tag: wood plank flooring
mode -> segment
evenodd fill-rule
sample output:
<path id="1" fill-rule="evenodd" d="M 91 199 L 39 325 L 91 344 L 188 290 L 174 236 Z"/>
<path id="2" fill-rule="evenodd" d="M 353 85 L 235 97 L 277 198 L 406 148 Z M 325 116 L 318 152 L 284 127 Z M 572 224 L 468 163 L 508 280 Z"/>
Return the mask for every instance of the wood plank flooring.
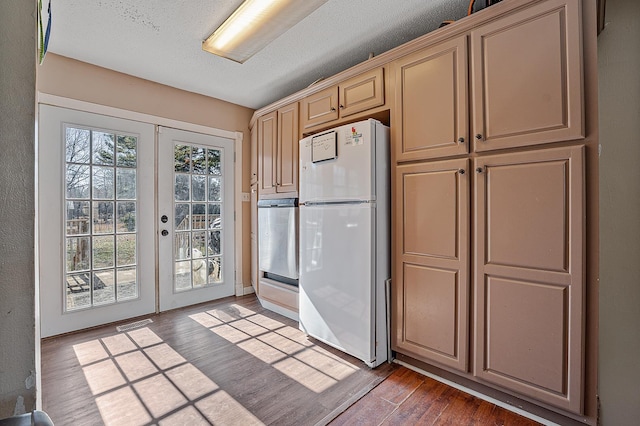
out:
<path id="1" fill-rule="evenodd" d="M 118 333 L 114 324 L 78 333 L 46 339 L 42 342 L 42 372 L 43 408 L 57 425 L 262 425 L 309 425 L 330 423 L 335 425 L 412 424 L 496 424 L 530 425 L 535 423 L 394 364 L 385 364 L 373 370 L 360 361 L 305 336 L 295 322 L 262 308 L 255 296 L 235 297 L 146 317 L 152 319 L 152 323 Z"/>
<path id="2" fill-rule="evenodd" d="M 404 366 L 397 369 L 378 386 L 331 422 L 331 426 L 358 425 L 505 425 L 521 426 L 538 425 L 538 423 L 427 377 L 413 371 Z"/>

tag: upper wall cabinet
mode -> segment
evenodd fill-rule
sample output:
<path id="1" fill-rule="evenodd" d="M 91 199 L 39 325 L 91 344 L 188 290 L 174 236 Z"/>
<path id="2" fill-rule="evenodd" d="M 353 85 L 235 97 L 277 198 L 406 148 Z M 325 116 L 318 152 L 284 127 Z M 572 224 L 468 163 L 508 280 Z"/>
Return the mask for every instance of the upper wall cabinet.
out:
<path id="1" fill-rule="evenodd" d="M 261 197 L 267 195 L 281 193 L 297 193 L 298 175 L 298 103 L 296 102 L 258 118 L 258 159 L 259 193 Z"/>
<path id="2" fill-rule="evenodd" d="M 468 153 L 467 37 L 463 36 L 425 49 L 395 61 L 396 85 L 395 120 L 392 127 L 395 134 L 396 156 L 397 161 L 424 159 Z"/>
<path id="3" fill-rule="evenodd" d="M 271 194 L 275 193 L 276 181 L 276 151 L 277 129 L 277 110 L 258 118 L 257 122 L 258 128 L 258 169 L 259 195 Z"/>
<path id="4" fill-rule="evenodd" d="M 302 126 L 304 130 L 326 123 L 379 106 L 384 105 L 384 79 L 383 68 L 379 67 L 344 81 L 337 86 L 333 86 L 308 96 L 301 101 Z"/>
<path id="5" fill-rule="evenodd" d="M 473 125 L 474 145 L 476 151 L 482 151 L 553 142 L 579 139 L 584 137 L 583 87 L 581 11 L 580 0 L 549 0 L 481 26 L 471 31 Z"/>

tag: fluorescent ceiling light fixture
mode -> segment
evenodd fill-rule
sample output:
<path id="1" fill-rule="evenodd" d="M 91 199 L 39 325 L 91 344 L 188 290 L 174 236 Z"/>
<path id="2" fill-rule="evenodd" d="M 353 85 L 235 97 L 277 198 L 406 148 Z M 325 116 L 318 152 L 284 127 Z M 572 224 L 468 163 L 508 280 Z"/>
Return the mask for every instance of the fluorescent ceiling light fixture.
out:
<path id="1" fill-rule="evenodd" d="M 203 50 L 232 60 L 240 63 L 244 62 L 271 42 L 289 29 L 327 1 L 328 0 L 245 0 L 235 12 L 216 30 L 202 43 Z"/>

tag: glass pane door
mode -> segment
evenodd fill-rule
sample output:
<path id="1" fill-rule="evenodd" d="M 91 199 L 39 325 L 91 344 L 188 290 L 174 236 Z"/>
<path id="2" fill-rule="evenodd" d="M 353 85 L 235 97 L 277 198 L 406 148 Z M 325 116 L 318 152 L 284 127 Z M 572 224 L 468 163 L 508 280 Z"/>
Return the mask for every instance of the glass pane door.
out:
<path id="1" fill-rule="evenodd" d="M 219 137 L 165 128 L 161 128 L 159 139 L 158 180 L 159 230 L 160 309 L 165 310 L 232 295 L 235 291 L 234 278 L 235 265 L 234 248 L 234 201 L 233 140 Z"/>
<path id="2" fill-rule="evenodd" d="M 154 216 L 154 162 L 147 160 L 155 158 L 154 125 L 147 124 L 49 106 L 40 106 L 38 169 L 38 219 L 42 331 L 44 336 L 76 330 L 149 313 L 155 311 L 155 277 L 154 222 L 143 219 Z"/>

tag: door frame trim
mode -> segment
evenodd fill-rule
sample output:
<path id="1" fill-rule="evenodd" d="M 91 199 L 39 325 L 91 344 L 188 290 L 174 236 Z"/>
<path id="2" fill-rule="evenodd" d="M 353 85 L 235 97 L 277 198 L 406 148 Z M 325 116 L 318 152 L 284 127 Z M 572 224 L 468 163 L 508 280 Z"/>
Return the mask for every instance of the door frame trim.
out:
<path id="1" fill-rule="evenodd" d="M 37 91 L 37 104 L 43 104 L 124 119 L 142 122 L 156 126 L 155 132 L 156 144 L 158 136 L 158 126 L 167 127 L 230 139 L 234 140 L 234 175 L 235 180 L 234 199 L 235 216 L 234 220 L 235 248 L 235 263 L 234 267 L 235 275 L 235 296 L 241 296 L 247 294 L 244 286 L 242 270 L 242 244 L 243 228 L 242 224 L 243 214 L 242 191 L 242 151 L 243 133 L 238 131 L 230 131 L 167 118 L 79 100 L 41 92 Z M 159 308 L 157 297 L 158 283 L 157 264 L 156 267 L 156 312 Z M 156 235 L 158 230 L 156 225 Z"/>

